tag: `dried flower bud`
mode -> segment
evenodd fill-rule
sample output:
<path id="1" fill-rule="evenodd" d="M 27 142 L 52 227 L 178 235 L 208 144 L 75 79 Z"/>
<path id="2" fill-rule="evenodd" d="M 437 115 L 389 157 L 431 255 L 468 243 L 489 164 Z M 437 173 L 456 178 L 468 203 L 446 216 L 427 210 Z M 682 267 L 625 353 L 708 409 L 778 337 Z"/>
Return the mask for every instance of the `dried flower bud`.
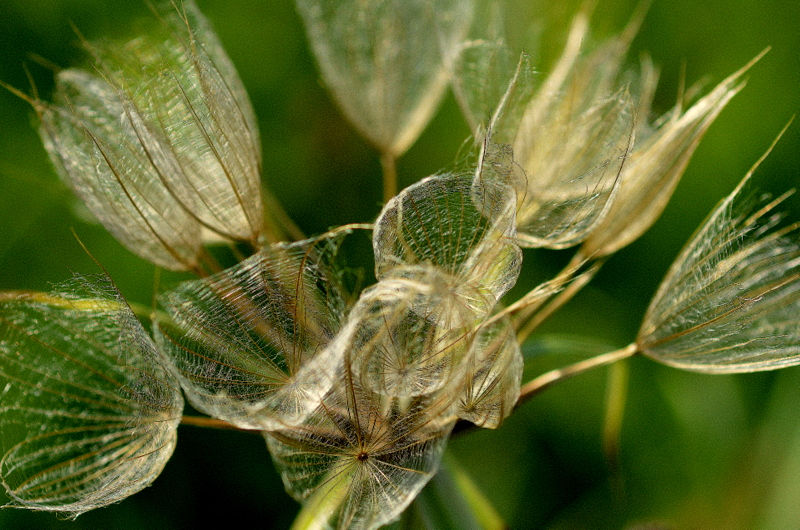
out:
<path id="1" fill-rule="evenodd" d="M 161 9 L 160 24 L 147 35 L 124 43 L 86 44 L 95 58 L 100 76 L 70 69 L 57 74 L 56 103 L 42 106 L 42 138 L 61 176 L 79 194 L 102 223 L 133 252 L 157 264 L 172 269 L 194 268 L 203 239 L 203 227 L 225 238 L 258 241 L 264 220 L 260 182 L 260 147 L 254 114 L 240 81 L 210 27 L 192 2 L 186 1 L 178 10 L 172 3 Z"/>
<path id="2" fill-rule="evenodd" d="M 688 370 L 712 373 L 746 372 L 775 369 L 800 364 L 800 322 L 797 317 L 800 310 L 800 246 L 796 231 L 799 225 L 777 228 L 781 217 L 772 211 L 783 198 L 764 203 L 751 214 L 739 204 L 742 189 L 752 174 L 752 170 L 731 195 L 722 201 L 696 233 L 673 264 L 650 305 L 637 339 L 638 348 L 646 355 L 660 362 Z"/>
<path id="3" fill-rule="evenodd" d="M 416 140 L 431 118 L 447 88 L 453 64 L 471 22 L 474 0 L 309 0 L 297 0 L 298 8 L 304 20 L 310 43 L 325 81 L 346 116 L 361 134 L 382 152 L 396 158 L 403 154 Z"/>

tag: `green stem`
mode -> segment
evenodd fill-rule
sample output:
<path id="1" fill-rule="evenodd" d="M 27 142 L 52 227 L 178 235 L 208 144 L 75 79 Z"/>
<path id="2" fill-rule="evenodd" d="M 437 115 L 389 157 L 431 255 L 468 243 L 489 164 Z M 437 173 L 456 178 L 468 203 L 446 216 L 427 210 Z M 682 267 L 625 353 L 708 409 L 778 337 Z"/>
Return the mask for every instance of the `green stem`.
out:
<path id="1" fill-rule="evenodd" d="M 397 194 L 397 177 L 396 158 L 393 154 L 386 152 L 382 154 L 380 159 L 383 172 L 383 194 L 384 204 L 386 203 Z"/>
<path id="2" fill-rule="evenodd" d="M 520 396 L 517 402 L 518 406 L 537 394 L 559 382 L 565 380 L 594 368 L 604 366 L 630 357 L 634 355 L 639 351 L 637 345 L 633 343 L 624 348 L 587 359 L 571 365 L 548 372 L 532 380 L 521 387 Z"/>

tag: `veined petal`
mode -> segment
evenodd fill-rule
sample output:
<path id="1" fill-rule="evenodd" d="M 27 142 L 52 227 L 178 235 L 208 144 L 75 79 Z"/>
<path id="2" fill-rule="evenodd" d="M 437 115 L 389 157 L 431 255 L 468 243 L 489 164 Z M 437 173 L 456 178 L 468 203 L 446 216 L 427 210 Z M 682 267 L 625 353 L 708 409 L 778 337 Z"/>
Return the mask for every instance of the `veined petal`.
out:
<path id="1" fill-rule="evenodd" d="M 739 205 L 742 188 L 749 178 L 749 174 L 733 193 L 721 202 L 688 243 L 670 269 L 649 307 L 637 339 L 637 345 L 644 354 L 660 362 L 689 370 L 713 373 L 747 372 L 775 369 L 800 364 L 800 249 L 795 225 L 781 229 L 776 226 L 782 217 L 772 212 L 781 199 L 764 203 L 750 215 Z"/>
<path id="2" fill-rule="evenodd" d="M 434 113 L 447 87 L 453 63 L 472 19 L 473 0 L 297 0 L 298 9 L 304 20 L 310 43 L 325 81 L 346 116 L 361 133 L 380 150 L 396 158 L 404 153 L 416 140 Z"/>
<path id="3" fill-rule="evenodd" d="M 61 177 L 75 192 L 104 226 L 127 248 L 141 257 L 168 269 L 186 269 L 195 266 L 201 247 L 200 225 L 180 205 L 162 182 L 164 167 L 178 164 L 171 154 L 163 149 L 148 130 L 140 127 L 141 117 L 111 85 L 101 78 L 79 70 L 69 69 L 59 73 L 56 80 L 55 104 L 42 105 L 40 134 L 50 157 Z"/>
<path id="4" fill-rule="evenodd" d="M 475 304 L 478 293 L 466 301 L 452 290 L 452 280 L 434 267 L 409 266 L 393 270 L 392 274 L 364 292 L 348 316 L 347 330 L 338 338 L 336 347 L 348 352 L 353 372 L 363 386 L 373 392 L 386 396 L 405 397 L 431 394 L 452 383 L 453 378 L 463 377 L 460 365 L 468 351 L 476 329 L 483 316 L 483 311 L 476 311 L 472 308 L 477 305 L 483 310 L 483 304 Z"/>
<path id="5" fill-rule="evenodd" d="M 163 350 L 174 366 L 179 380 L 192 404 L 208 414 L 244 428 L 267 429 L 300 421 L 314 408 L 332 383 L 338 359 L 331 353 L 321 354 L 339 329 L 344 313 L 345 295 L 340 272 L 334 262 L 337 251 L 346 231 L 296 243 L 271 245 L 234 267 L 205 279 L 185 283 L 160 297 L 172 321 L 157 322 L 156 337 Z"/>
<path id="6" fill-rule="evenodd" d="M 396 399 L 374 393 L 360 386 L 346 368 L 339 382 L 323 400 L 319 408 L 296 428 L 265 433 L 271 455 L 289 493 L 305 505 L 294 525 L 298 528 L 375 529 L 396 519 L 436 472 L 455 420 L 449 403 L 439 401 L 435 395 L 407 399 Z"/>
<path id="7" fill-rule="evenodd" d="M 515 242 L 514 216 L 516 197 L 512 187 L 499 180 L 471 179 L 454 175 L 442 175 L 427 178 L 407 188 L 387 203 L 376 222 L 373 237 L 377 277 L 381 279 L 391 274 L 396 267 L 410 265 L 431 265 L 439 268 L 453 279 L 452 290 L 457 293 L 461 288 L 466 289 L 463 296 L 470 298 L 477 289 L 489 303 L 483 309 L 484 313 L 490 311 L 494 304 L 516 281 L 521 264 L 521 252 Z"/>
<path id="8" fill-rule="evenodd" d="M 159 165 L 162 185 L 204 226 L 226 237 L 256 242 L 263 226 L 263 207 L 261 197 L 261 152 L 255 117 L 240 80 L 207 22 L 192 1 L 187 0 L 177 7 L 171 2 L 159 8 L 160 23 L 147 34 L 125 43 L 106 42 L 88 45 L 104 75 L 126 98 L 141 118 L 136 131 L 148 130 L 141 135 L 146 150 L 168 151 L 177 164 Z"/>
<path id="9" fill-rule="evenodd" d="M 588 238 L 582 250 L 585 255 L 600 257 L 610 254 L 629 244 L 643 234 L 662 213 L 700 140 L 725 106 L 744 87 L 743 74 L 764 54 L 762 53 L 741 69 L 722 81 L 719 85 L 683 113 L 680 104 L 663 120 L 658 128 L 647 136 L 639 134 L 641 143 L 634 148 L 622 171 L 620 191 L 609 212 Z M 643 85 L 653 85 L 654 70 L 645 63 L 642 76 Z M 652 91 L 644 90 L 650 94 L 643 95 L 643 109 L 649 108 Z"/>
<path id="10" fill-rule="evenodd" d="M 158 476 L 173 450 L 184 404 L 178 384 L 162 366 L 152 341 L 114 287 L 77 281 L 52 294 L 0 295 L 0 438 L 3 448 L 0 475 L 13 504 L 31 509 L 65 512 L 74 515 L 124 499 L 147 486 Z"/>
<path id="11" fill-rule="evenodd" d="M 458 416 L 481 427 L 495 429 L 511 413 L 519 397 L 523 366 L 523 359 L 515 332 L 507 316 L 483 325 L 478 329 L 472 341 L 470 351 L 465 357 L 466 387 L 460 399 Z"/>

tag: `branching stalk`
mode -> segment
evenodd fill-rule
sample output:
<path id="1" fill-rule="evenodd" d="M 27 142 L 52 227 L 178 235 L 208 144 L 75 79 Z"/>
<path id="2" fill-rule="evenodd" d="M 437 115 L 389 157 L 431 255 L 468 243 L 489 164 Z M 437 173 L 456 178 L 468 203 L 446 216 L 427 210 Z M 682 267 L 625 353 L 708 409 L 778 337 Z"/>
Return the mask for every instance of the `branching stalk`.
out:
<path id="1" fill-rule="evenodd" d="M 638 347 L 634 342 L 624 348 L 584 360 L 568 366 L 550 371 L 535 378 L 521 387 L 520 396 L 517 402 L 517 406 L 546 389 L 559 382 L 595 368 L 605 366 L 630 357 L 639 352 Z"/>

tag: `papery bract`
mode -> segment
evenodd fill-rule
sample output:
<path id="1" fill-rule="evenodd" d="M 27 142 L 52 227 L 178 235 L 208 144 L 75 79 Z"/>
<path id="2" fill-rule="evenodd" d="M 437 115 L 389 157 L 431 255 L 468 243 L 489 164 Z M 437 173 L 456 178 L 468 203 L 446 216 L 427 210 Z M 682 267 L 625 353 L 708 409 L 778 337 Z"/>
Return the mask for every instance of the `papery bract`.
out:
<path id="1" fill-rule="evenodd" d="M 325 348 L 341 327 L 345 309 L 345 293 L 334 259 L 345 232 L 335 234 L 295 243 L 277 244 L 268 247 L 232 268 L 202 280 L 184 283 L 160 297 L 172 321 L 157 321 L 156 337 L 171 363 L 190 401 L 198 409 L 243 428 L 265 430 L 300 421 L 314 408 L 333 382 L 334 374 L 341 357 Z"/>
<path id="2" fill-rule="evenodd" d="M 488 428 L 496 428 L 512 411 L 519 397 L 523 366 L 523 359 L 514 329 L 507 316 L 497 320 L 484 323 L 476 330 L 470 346 L 470 350 L 464 357 L 464 364 L 461 368 L 465 373 L 465 387 L 460 396 L 458 416 L 481 427 Z"/>
<path id="3" fill-rule="evenodd" d="M 141 257 L 168 269 L 195 268 L 201 248 L 201 225 L 179 203 L 162 181 L 162 165 L 178 166 L 173 156 L 155 140 L 151 132 L 141 126 L 142 118 L 119 91 L 102 78 L 79 70 L 69 69 L 58 73 L 53 104 L 42 105 L 40 131 L 45 147 L 62 179 L 70 186 L 102 224 L 127 248 Z"/>
<path id="4" fill-rule="evenodd" d="M 95 74 L 70 68 L 57 74 L 54 104 L 32 101 L 42 120 L 41 135 L 52 160 L 66 183 L 75 190 L 98 219 L 131 251 L 161 266 L 172 269 L 196 269 L 199 254 L 207 232 L 226 238 L 259 242 L 264 222 L 260 177 L 261 161 L 259 138 L 253 112 L 236 72 L 209 26 L 192 2 L 186 1 L 179 9 L 171 3 L 160 8 L 160 24 L 148 34 L 125 43 L 107 42 L 85 44 L 96 60 Z"/>
<path id="5" fill-rule="evenodd" d="M 98 68 L 129 100 L 143 120 L 142 126 L 152 132 L 159 145 L 143 142 L 147 149 L 167 149 L 178 163 L 159 167 L 163 183 L 183 206 L 205 227 L 225 237 L 256 242 L 262 230 L 264 215 L 261 197 L 261 149 L 255 116 L 239 77 L 209 25 L 192 1 L 185 1 L 177 8 L 169 2 L 159 9 L 160 23 L 148 33 L 125 43 L 107 42 L 87 45 L 98 61 Z"/>
<path id="6" fill-rule="evenodd" d="M 78 279 L 55 293 L 0 294 L 0 439 L 3 451 L 0 468 L 3 484 L 14 505 L 40 510 L 65 512 L 72 515 L 117 502 L 151 484 L 172 454 L 184 402 L 177 383 L 161 365 L 154 344 L 117 291 L 105 281 L 97 284 Z"/>
<path id="7" fill-rule="evenodd" d="M 381 279 L 391 275 L 397 267 L 409 265 L 431 265 L 440 269 L 452 279 L 450 289 L 461 297 L 478 314 L 488 314 L 497 302 L 515 283 L 521 266 L 521 252 L 515 241 L 514 217 L 516 198 L 512 187 L 498 181 L 482 181 L 455 175 L 441 175 L 427 178 L 405 189 L 385 206 L 376 223 L 373 241 L 376 264 L 376 275 Z"/>
<path id="8" fill-rule="evenodd" d="M 511 131 L 498 133 L 511 137 L 515 162 L 519 164 L 527 177 L 527 193 L 520 196 L 517 217 L 518 237 L 522 246 L 563 248 L 582 242 L 609 208 L 619 185 L 619 175 L 633 142 L 633 106 L 627 90 L 618 86 L 617 77 L 630 37 L 627 33 L 610 40 L 583 57 L 580 53 L 587 30 L 587 20 L 580 14 L 573 24 L 564 52 L 551 73 L 527 104 L 518 119 L 504 118 L 517 127 Z M 513 116 L 520 111 L 509 107 L 503 111 Z"/>
<path id="9" fill-rule="evenodd" d="M 287 491 L 305 505 L 295 524 L 305 528 L 373 529 L 395 520 L 436 472 L 455 420 L 449 400 L 439 400 L 435 394 L 408 399 L 391 398 L 370 391 L 357 383 L 345 364 L 345 369 L 339 382 L 323 400 L 318 409 L 296 428 L 265 433 L 272 458 L 283 478 Z"/>
<path id="10" fill-rule="evenodd" d="M 429 394 L 444 387 L 455 377 L 463 377 L 460 365 L 468 351 L 474 336 L 474 329 L 481 321 L 483 315 L 478 314 L 451 290 L 452 280 L 434 267 L 408 266 L 383 279 L 374 286 L 364 292 L 348 317 L 350 330 L 338 347 L 350 352 L 352 370 L 363 386 L 375 393 L 396 397 L 407 397 Z"/>
<path id="11" fill-rule="evenodd" d="M 346 116 L 362 134 L 382 152 L 396 158 L 403 154 L 416 140 L 432 116 L 447 87 L 452 66 L 472 19 L 473 0 L 297 0 L 297 6 L 304 20 L 309 39 L 324 79 Z"/>
<path id="12" fill-rule="evenodd" d="M 647 115 L 642 116 L 637 131 L 637 144 L 631 153 L 622 171 L 620 191 L 609 212 L 585 242 L 582 251 L 586 256 L 600 257 L 613 253 L 641 236 L 660 216 L 700 141 L 725 106 L 744 86 L 743 75 L 764 53 L 724 80 L 715 88 L 684 112 L 680 104 L 653 129 L 647 124 Z M 645 90 L 640 107 L 640 112 L 644 113 L 650 106 L 653 90 Z M 654 70 L 644 62 L 643 84 L 655 85 L 655 79 L 649 82 L 645 78 L 655 76 Z"/>
<path id="13" fill-rule="evenodd" d="M 742 189 L 749 179 L 749 173 L 733 193 L 720 203 L 684 248 L 670 269 L 649 307 L 638 336 L 637 345 L 644 354 L 660 362 L 688 370 L 715 373 L 746 372 L 775 369 L 800 364 L 800 248 L 795 225 L 781 229 L 776 226 L 782 217 L 771 212 L 780 200 L 764 203 L 751 214 L 739 203 Z"/>

